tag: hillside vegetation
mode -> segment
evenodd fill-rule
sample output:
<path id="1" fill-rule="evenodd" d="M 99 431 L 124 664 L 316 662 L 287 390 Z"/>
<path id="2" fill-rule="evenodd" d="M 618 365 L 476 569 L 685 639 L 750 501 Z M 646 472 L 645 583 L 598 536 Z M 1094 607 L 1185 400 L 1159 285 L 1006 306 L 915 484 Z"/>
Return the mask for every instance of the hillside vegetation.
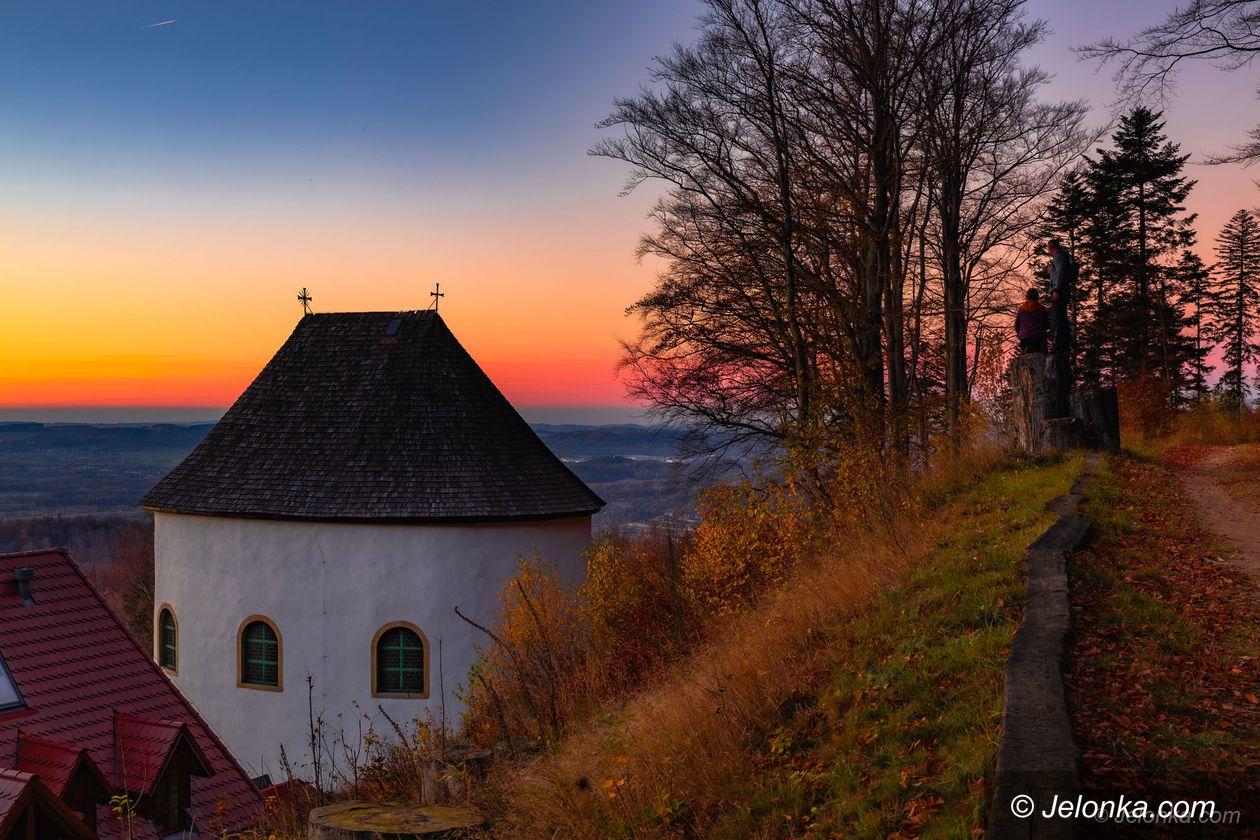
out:
<path id="1" fill-rule="evenodd" d="M 1076 458 L 1043 463 L 1012 461 L 966 467 L 918 487 L 882 525 L 872 498 L 888 477 L 807 505 L 790 495 L 710 497 L 699 533 L 691 544 L 604 546 L 593 553 L 590 584 L 567 592 L 530 565 L 509 593 L 466 720 L 470 732 L 519 756 L 499 766 L 481 804 L 496 816 L 496 837 L 772 837 L 808 834 L 964 836 L 982 826 L 996 753 L 1005 651 L 1018 624 L 1023 594 L 1021 551 L 1052 519 L 1044 503 L 1067 490 L 1079 468 Z M 600 552 L 617 557 L 619 589 L 601 566 Z M 647 645 L 627 644 L 641 634 Z"/>

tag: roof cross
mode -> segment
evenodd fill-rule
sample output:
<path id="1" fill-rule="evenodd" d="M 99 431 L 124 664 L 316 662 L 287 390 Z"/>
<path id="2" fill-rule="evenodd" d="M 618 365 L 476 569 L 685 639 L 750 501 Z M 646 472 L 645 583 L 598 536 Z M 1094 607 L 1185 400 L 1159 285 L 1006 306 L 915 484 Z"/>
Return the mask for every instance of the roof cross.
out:
<path id="1" fill-rule="evenodd" d="M 440 302 L 440 298 L 444 297 L 445 293 L 440 293 L 440 283 L 436 283 L 434 291 L 429 293 L 430 295 L 434 299 L 431 307 L 434 311 L 438 311 Z"/>
<path id="2" fill-rule="evenodd" d="M 310 305 L 312 298 L 307 289 L 304 286 L 297 298 L 301 303 L 303 307 L 303 314 L 308 315 L 313 314 Z"/>

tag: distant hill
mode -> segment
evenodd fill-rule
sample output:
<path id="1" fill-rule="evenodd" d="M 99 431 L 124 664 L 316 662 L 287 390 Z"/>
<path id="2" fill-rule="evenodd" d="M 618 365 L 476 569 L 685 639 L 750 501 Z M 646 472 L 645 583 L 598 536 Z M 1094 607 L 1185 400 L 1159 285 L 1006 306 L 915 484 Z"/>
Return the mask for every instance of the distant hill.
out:
<path id="1" fill-rule="evenodd" d="M 166 472 L 190 452 L 209 430 L 212 424 L 70 424 L 0 423 L 0 517 L 117 513 L 139 514 L 137 500 Z"/>
<path id="2" fill-rule="evenodd" d="M 66 423 L 0 422 L 0 521 L 31 518 L 97 516 L 141 518 L 138 500 L 205 437 L 214 424 Z M 595 520 L 598 527 L 645 521 L 665 514 L 686 514 L 693 507 L 696 488 L 685 476 L 677 461 L 681 430 L 630 425 L 533 424 L 543 441 L 610 504 Z M 45 522 L 36 532 L 48 528 L 47 539 L 63 532 Z M 84 528 L 95 528 L 90 520 L 81 520 Z M 0 550 L 13 549 L 16 537 Z"/>
<path id="3" fill-rule="evenodd" d="M 654 428 L 631 424 L 598 426 L 533 424 L 534 430 L 553 452 L 565 459 L 584 459 L 614 456 L 633 458 L 652 457 L 665 459 L 677 457 L 679 444 L 683 431 L 673 428 Z"/>

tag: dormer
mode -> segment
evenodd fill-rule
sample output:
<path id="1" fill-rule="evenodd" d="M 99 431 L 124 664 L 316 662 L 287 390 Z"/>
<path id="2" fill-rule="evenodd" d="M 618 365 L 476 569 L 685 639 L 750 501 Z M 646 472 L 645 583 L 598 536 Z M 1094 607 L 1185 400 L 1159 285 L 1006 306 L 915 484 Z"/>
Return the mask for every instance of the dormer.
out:
<path id="1" fill-rule="evenodd" d="M 97 840 L 96 833 L 63 803 L 38 776 L 17 770 L 0 768 L 0 840 Z"/>
<path id="2" fill-rule="evenodd" d="M 191 827 L 189 808 L 191 800 L 191 776 L 210 777 L 213 773 L 208 761 L 185 724 L 167 720 L 153 720 L 116 713 L 114 717 L 115 735 L 115 787 L 127 793 L 138 817 L 151 820 L 159 835 L 163 837 L 188 831 Z"/>
<path id="3" fill-rule="evenodd" d="M 113 789 L 106 777 L 91 758 L 87 750 L 58 740 L 19 733 L 17 747 L 17 770 L 35 775 L 90 828 L 96 830 L 97 805 L 108 805 Z"/>

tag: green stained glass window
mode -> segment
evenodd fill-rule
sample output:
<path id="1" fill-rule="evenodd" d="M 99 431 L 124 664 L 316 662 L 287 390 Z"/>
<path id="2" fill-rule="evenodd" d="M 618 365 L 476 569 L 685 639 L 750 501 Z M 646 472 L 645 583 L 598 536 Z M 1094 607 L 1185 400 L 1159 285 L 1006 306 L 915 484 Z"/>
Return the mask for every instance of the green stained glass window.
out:
<path id="1" fill-rule="evenodd" d="M 173 613 L 168 609 L 162 609 L 159 616 L 159 663 L 162 667 L 172 671 L 177 670 L 177 629 Z"/>
<path id="2" fill-rule="evenodd" d="M 246 626 L 242 635 L 241 668 L 241 680 L 242 684 L 270 687 L 279 686 L 279 641 L 275 632 L 265 621 L 253 621 Z"/>
<path id="3" fill-rule="evenodd" d="M 382 694 L 399 693 L 420 694 L 424 693 L 425 682 L 423 641 L 417 633 L 405 627 L 394 627 L 384 632 L 378 639 L 376 655 L 376 692 Z"/>

